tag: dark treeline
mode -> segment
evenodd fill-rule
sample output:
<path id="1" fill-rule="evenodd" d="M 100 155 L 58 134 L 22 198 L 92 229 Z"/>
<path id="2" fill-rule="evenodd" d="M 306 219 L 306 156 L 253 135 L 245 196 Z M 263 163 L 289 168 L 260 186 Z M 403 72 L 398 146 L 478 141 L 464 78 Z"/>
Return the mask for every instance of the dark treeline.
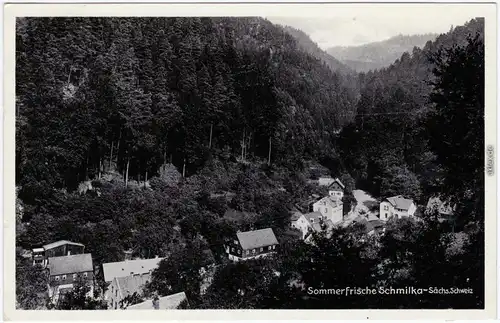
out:
<path id="1" fill-rule="evenodd" d="M 243 159 L 259 159 L 278 164 L 292 164 L 304 157 L 315 157 L 333 152 L 331 141 L 334 133 L 353 117 L 354 94 L 342 85 L 342 76 L 335 74 L 319 60 L 299 50 L 294 38 L 266 20 L 255 18 L 50 18 L 38 19 L 22 18 L 17 22 L 17 62 L 16 66 L 17 102 L 17 143 L 16 148 L 17 184 L 24 187 L 43 182 L 52 187 L 74 189 L 79 181 L 99 177 L 104 170 L 116 169 L 126 177 L 144 179 L 157 173 L 161 165 L 170 162 L 192 175 L 211 157 L 226 154 Z"/>

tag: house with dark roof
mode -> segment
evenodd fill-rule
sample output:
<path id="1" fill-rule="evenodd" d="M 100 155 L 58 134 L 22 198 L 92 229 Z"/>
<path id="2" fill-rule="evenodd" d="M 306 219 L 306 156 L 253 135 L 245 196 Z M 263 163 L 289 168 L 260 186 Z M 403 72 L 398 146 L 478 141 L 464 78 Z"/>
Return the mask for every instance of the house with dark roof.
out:
<path id="1" fill-rule="evenodd" d="M 131 296 L 135 294 L 142 296 L 144 288 L 147 283 L 151 281 L 151 274 L 148 273 L 144 274 L 137 274 L 126 276 L 119 277 L 115 277 L 111 283 L 108 287 L 107 293 L 108 309 L 120 309 L 123 304 L 119 304 L 128 296 Z"/>
<path id="2" fill-rule="evenodd" d="M 335 199 L 342 200 L 342 199 L 344 195 L 345 185 L 337 178 L 335 178 L 333 182 L 328 186 L 329 194 L 330 197 Z"/>
<path id="3" fill-rule="evenodd" d="M 242 232 L 238 232 L 236 235 L 236 239 L 229 241 L 225 244 L 225 250 L 230 260 L 237 261 L 264 257 L 277 251 L 277 248 L 279 244 L 273 231 L 271 228 Z"/>
<path id="4" fill-rule="evenodd" d="M 392 197 L 389 197 L 383 200 L 380 204 L 380 220 L 385 221 L 392 217 L 398 218 L 407 217 L 414 217 L 417 207 L 412 199 L 407 199 L 400 195 Z"/>
<path id="5" fill-rule="evenodd" d="M 46 266 L 49 278 L 49 297 L 50 297 L 57 301 L 61 292 L 64 290 L 68 291 L 72 289 L 74 284 L 77 279 L 83 279 L 87 281 L 91 288 L 89 294 L 92 295 L 94 280 L 94 269 L 91 254 L 79 254 L 74 255 L 55 257 L 50 257 Z"/>
<path id="6" fill-rule="evenodd" d="M 54 242 L 45 245 L 40 248 L 36 248 L 32 249 L 33 265 L 41 265 L 45 267 L 47 263 L 48 258 L 53 257 L 67 256 L 77 254 L 83 254 L 85 249 L 84 245 L 80 243 L 73 242 L 65 240 L 62 240 Z"/>
<path id="7" fill-rule="evenodd" d="M 188 301 L 185 292 L 181 292 L 175 294 L 162 297 L 156 297 L 152 299 L 149 299 L 141 303 L 131 305 L 126 308 L 128 310 L 162 310 L 177 309 L 183 303 L 187 303 Z"/>

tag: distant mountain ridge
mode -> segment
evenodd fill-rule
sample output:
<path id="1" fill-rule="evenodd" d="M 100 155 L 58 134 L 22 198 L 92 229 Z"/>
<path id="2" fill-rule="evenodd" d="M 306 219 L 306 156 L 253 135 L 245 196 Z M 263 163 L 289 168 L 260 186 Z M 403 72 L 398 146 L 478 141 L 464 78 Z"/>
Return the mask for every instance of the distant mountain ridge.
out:
<path id="1" fill-rule="evenodd" d="M 326 52 L 350 68 L 359 72 L 365 72 L 389 66 L 405 52 L 411 52 L 414 47 L 423 47 L 429 41 L 434 41 L 439 34 L 429 33 L 418 35 L 398 35 L 383 41 L 375 42 L 357 46 L 338 46 L 329 48 Z"/>
<path id="2" fill-rule="evenodd" d="M 281 26 L 287 33 L 291 35 L 295 38 L 300 49 L 309 54 L 319 59 L 325 63 L 330 69 L 336 72 L 346 75 L 352 75 L 356 74 L 356 71 L 350 67 L 320 48 L 306 33 L 298 29 L 288 26 Z"/>

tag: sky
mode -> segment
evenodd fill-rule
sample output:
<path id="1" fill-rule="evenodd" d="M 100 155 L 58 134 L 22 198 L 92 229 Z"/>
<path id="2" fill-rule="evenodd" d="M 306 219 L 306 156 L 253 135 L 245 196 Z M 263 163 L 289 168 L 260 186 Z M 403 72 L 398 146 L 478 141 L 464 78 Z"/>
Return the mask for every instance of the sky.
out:
<path id="1" fill-rule="evenodd" d="M 275 24 L 287 25 L 302 30 L 307 34 L 323 49 L 335 46 L 354 46 L 384 40 L 400 34 L 407 35 L 434 33 L 444 33 L 449 31 L 452 25 L 455 26 L 462 25 L 475 17 L 466 12 L 460 12 L 446 15 L 441 12 L 426 12 L 424 16 L 417 14 L 414 15 L 388 14 L 384 17 L 370 15 L 360 16 L 316 17 L 265 17 Z"/>

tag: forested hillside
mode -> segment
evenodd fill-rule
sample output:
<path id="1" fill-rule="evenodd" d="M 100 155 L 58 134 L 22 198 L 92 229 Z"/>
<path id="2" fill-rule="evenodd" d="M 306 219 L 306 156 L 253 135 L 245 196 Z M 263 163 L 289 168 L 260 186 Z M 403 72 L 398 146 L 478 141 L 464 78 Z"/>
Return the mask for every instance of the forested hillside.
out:
<path id="1" fill-rule="evenodd" d="M 356 46 L 350 46 L 346 47 L 342 46 L 332 47 L 326 51 L 339 60 L 350 68 L 359 72 L 367 72 L 370 70 L 374 70 L 389 66 L 405 52 L 409 52 L 415 47 L 423 47 L 428 41 L 432 41 L 436 38 L 437 34 L 425 34 L 421 35 L 399 35 L 383 41 Z"/>
<path id="2" fill-rule="evenodd" d="M 17 143 L 16 148 L 17 184 L 23 187 L 43 183 L 51 187 L 73 189 L 80 180 L 97 177 L 105 168 L 115 168 L 127 178 L 143 178 L 157 174 L 161 165 L 170 161 L 189 175 L 194 173 L 212 156 L 226 155 L 243 159 L 260 159 L 275 164 L 294 164 L 303 158 L 335 154 L 331 141 L 333 134 L 354 117 L 355 98 L 342 83 L 341 76 L 324 66 L 321 61 L 299 50 L 296 40 L 279 27 L 259 18 L 225 18 L 77 19 L 23 19 L 18 21 L 17 48 Z"/>
<path id="3" fill-rule="evenodd" d="M 362 85 L 361 97 L 358 103 L 356 121 L 343 129 L 339 143 L 345 165 L 358 182 L 365 185 L 370 192 L 377 195 L 390 195 L 398 192 L 419 198 L 442 191 L 445 178 L 460 176 L 468 186 L 482 178 L 471 170 L 482 168 L 482 157 L 484 124 L 482 105 L 476 106 L 474 112 L 479 119 L 471 122 L 475 127 L 456 124 L 447 129 L 446 126 L 454 115 L 463 113 L 458 107 L 447 115 L 436 116 L 433 101 L 440 92 L 435 89 L 436 74 L 434 70 L 439 64 L 447 59 L 447 50 L 468 45 L 468 38 L 478 37 L 477 41 L 482 43 L 484 20 L 477 19 L 438 37 L 435 42 L 428 42 L 423 49 L 415 48 L 411 54 L 405 53 L 392 65 L 379 71 L 359 74 Z M 443 166 L 451 161 L 451 156 L 438 156 L 444 153 L 445 148 L 438 145 L 446 131 L 457 134 L 453 129 L 457 126 L 476 140 L 466 145 L 460 137 L 449 138 L 456 145 L 457 153 L 446 150 L 448 154 L 458 154 L 463 157 L 474 156 L 470 163 L 462 163 L 458 159 L 454 162 L 465 169 L 455 169 L 460 175 L 447 173 Z M 461 97 L 457 94 L 446 97 L 447 104 L 467 98 L 471 101 L 481 103 L 482 88 L 484 80 L 476 78 L 483 74 L 476 74 L 475 83 L 471 82 L 468 92 Z M 456 73 L 471 73 L 477 69 L 485 68 L 471 58 L 467 63 L 471 65 L 468 70 L 461 70 L 457 67 Z M 466 119 L 458 118 L 453 121 L 467 123 Z M 480 55 L 477 60 L 481 61 Z"/>

